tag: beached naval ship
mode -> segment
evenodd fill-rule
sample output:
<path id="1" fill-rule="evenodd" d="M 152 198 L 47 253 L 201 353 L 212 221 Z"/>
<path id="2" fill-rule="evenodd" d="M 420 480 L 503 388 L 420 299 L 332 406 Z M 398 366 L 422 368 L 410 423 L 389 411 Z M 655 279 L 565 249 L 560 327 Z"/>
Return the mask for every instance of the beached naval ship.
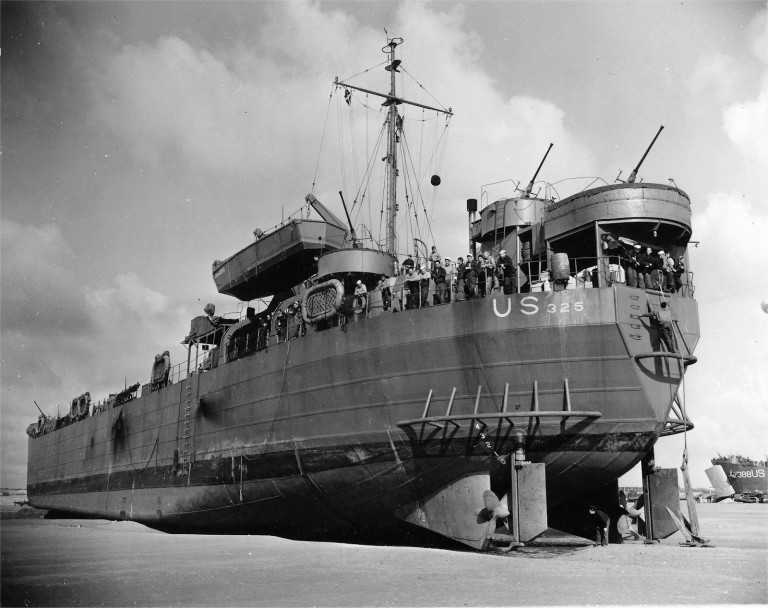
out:
<path id="1" fill-rule="evenodd" d="M 719 456 L 711 460 L 713 467 L 721 467 L 728 483 L 738 497 L 744 499 L 749 498 L 759 502 L 768 502 L 768 478 L 766 474 L 766 461 L 757 461 L 741 455 L 730 455 L 728 456 Z"/>
<path id="2" fill-rule="evenodd" d="M 185 342 L 188 359 L 172 369 L 160 354 L 151 379 L 118 392 L 94 414 L 83 396 L 65 421 L 44 418 L 29 428 L 28 497 L 33 506 L 69 514 L 132 520 L 165 530 L 277 534 L 315 538 L 385 538 L 389 543 L 426 530 L 480 549 L 488 546 L 487 492 L 504 497 L 503 471 L 514 451 L 528 462 L 545 465 L 547 510 L 562 530 L 572 505 L 616 493 L 618 478 L 648 454 L 660 437 L 693 427 L 676 395 L 699 338 L 698 312 L 686 256 L 692 227 L 689 196 L 673 185 L 635 182 L 638 167 L 626 181 L 595 186 L 557 201 L 549 184 L 533 194 L 534 182 L 486 205 L 468 199 L 469 239 L 474 254 L 492 261 L 474 271 L 448 264 L 449 293 L 424 274 L 403 274 L 396 230 L 398 151 L 403 135 L 400 108 L 413 103 L 396 95 L 397 48 L 403 39 L 390 39 L 385 47 L 390 92 L 381 94 L 336 80 L 348 103 L 352 94 L 380 95 L 386 108 L 386 230 L 382 245 L 362 239 L 313 195 L 306 197 L 321 219 L 291 219 L 263 234 L 227 259 L 214 262 L 212 273 L 217 290 L 245 303 L 238 318 L 217 317 L 211 308 L 193 321 Z M 660 324 L 648 316 L 664 304 L 671 310 L 674 342 L 669 344 Z M 664 271 L 657 268 L 661 248 L 678 264 Z M 450 116 L 451 111 L 416 103 L 417 107 Z M 425 251 L 417 250 L 417 263 L 432 264 Z M 247 303 L 270 297 L 262 311 Z M 484 298 L 476 289 L 478 280 L 488 288 Z"/>

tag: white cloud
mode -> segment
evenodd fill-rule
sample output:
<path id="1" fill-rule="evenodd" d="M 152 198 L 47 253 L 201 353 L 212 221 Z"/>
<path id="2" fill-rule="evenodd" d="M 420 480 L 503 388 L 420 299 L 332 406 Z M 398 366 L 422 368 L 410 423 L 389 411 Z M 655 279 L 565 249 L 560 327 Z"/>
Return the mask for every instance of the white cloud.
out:
<path id="1" fill-rule="evenodd" d="M 730 139 L 739 149 L 744 158 L 748 161 L 756 177 L 761 174 L 765 175 L 768 164 L 768 79 L 763 83 L 763 87 L 756 99 L 737 102 L 726 108 L 723 114 L 723 128 Z"/>
<path id="2" fill-rule="evenodd" d="M 768 64 L 768 10 L 763 10 L 757 13 L 747 29 L 747 37 L 750 42 L 752 52 L 755 57 L 764 64 Z"/>
<path id="3" fill-rule="evenodd" d="M 758 63 L 758 68 L 750 76 L 760 89 L 754 98 L 737 101 L 728 105 L 723 114 L 723 129 L 731 141 L 739 150 L 758 186 L 758 191 L 764 194 L 768 188 L 768 123 L 768 12 L 764 10 L 756 15 L 749 27 L 747 34 L 750 40 L 752 52 Z M 768 212 L 768 206 L 762 209 Z"/>
<path id="4" fill-rule="evenodd" d="M 736 296 L 742 302 L 749 298 L 756 299 L 758 304 L 768 285 L 768 279 L 755 270 L 768 259 L 768 216 L 765 212 L 768 200 L 749 200 L 743 193 L 720 193 L 709 195 L 703 209 L 699 208 L 695 216 L 695 239 L 700 241 L 700 246 L 691 252 L 697 266 L 702 269 L 696 276 L 697 290 L 704 290 L 705 296 L 732 299 Z"/>
<path id="5" fill-rule="evenodd" d="M 89 302 L 95 309 L 108 309 L 112 311 L 126 308 L 142 319 L 149 319 L 154 316 L 168 312 L 168 297 L 141 284 L 140 278 L 134 273 L 120 274 L 115 277 L 116 286 L 93 291 L 90 295 Z"/>
<path id="6" fill-rule="evenodd" d="M 688 84 L 694 96 L 700 98 L 704 96 L 718 100 L 728 99 L 731 92 L 735 89 L 742 79 L 742 68 L 739 63 L 734 57 L 719 52 L 700 59 L 688 80 Z"/>
<path id="7" fill-rule="evenodd" d="M 3 270 L 2 275 L 2 325 L 4 330 L 15 330 L 26 334 L 51 333 L 62 335 L 75 335 L 89 332 L 93 327 L 85 310 L 85 300 L 75 267 L 78 257 L 76 251 L 65 242 L 60 227 L 52 224 L 36 226 L 21 224 L 5 218 L 1 225 Z"/>

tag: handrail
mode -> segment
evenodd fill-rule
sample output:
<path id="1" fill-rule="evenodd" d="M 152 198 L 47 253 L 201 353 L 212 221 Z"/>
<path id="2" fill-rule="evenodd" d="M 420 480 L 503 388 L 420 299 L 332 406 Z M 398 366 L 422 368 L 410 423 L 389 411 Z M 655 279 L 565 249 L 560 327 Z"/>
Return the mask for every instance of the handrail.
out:
<path id="1" fill-rule="evenodd" d="M 698 360 L 696 356 L 670 352 L 666 351 L 655 351 L 647 353 L 642 353 L 634 355 L 634 359 L 637 361 L 648 358 L 660 358 L 681 359 L 685 366 L 695 364 Z"/>
<path id="2" fill-rule="evenodd" d="M 469 420 L 471 421 L 487 419 L 496 420 L 504 419 L 511 423 L 511 418 L 524 418 L 524 419 L 545 417 L 554 418 L 558 417 L 563 418 L 577 417 L 584 418 L 598 418 L 602 417 L 602 413 L 598 411 L 585 411 L 566 410 L 562 411 L 541 411 L 519 412 L 503 412 L 481 413 L 441 416 L 431 416 L 405 420 L 395 423 L 399 427 L 410 426 L 421 423 L 434 425 L 442 422 L 449 423 L 459 426 L 456 422 Z"/>
<path id="3" fill-rule="evenodd" d="M 675 418 L 665 418 L 665 426 L 661 433 L 661 437 L 665 437 L 674 435 L 689 431 L 694 429 L 694 423 L 689 420 L 683 420 Z"/>

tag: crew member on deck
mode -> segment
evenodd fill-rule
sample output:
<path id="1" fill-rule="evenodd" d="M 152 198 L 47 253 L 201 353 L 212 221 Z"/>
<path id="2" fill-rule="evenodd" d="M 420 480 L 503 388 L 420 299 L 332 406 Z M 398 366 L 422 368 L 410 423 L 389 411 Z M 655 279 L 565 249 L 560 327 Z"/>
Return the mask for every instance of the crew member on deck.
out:
<path id="1" fill-rule="evenodd" d="M 418 277 L 414 272 L 414 268 L 410 266 L 406 267 L 404 263 L 404 267 L 406 272 L 404 283 L 407 290 L 405 308 L 409 310 L 418 307 L 419 282 Z"/>
<path id="2" fill-rule="evenodd" d="M 391 291 L 388 278 L 384 275 L 381 275 L 377 286 L 380 291 L 382 300 L 382 307 L 384 311 L 388 311 L 391 306 Z"/>
<path id="3" fill-rule="evenodd" d="M 356 314 L 364 314 L 367 307 L 367 289 L 360 279 L 356 283 L 354 291 L 354 305 L 353 307 Z"/>
<path id="4" fill-rule="evenodd" d="M 429 286 L 431 275 L 427 269 L 425 264 L 422 263 L 419 276 L 420 301 L 419 306 L 425 309 L 428 305 L 428 300 Z"/>
<path id="5" fill-rule="evenodd" d="M 646 289 L 653 289 L 653 284 L 652 273 L 655 266 L 651 248 L 647 247 L 645 252 L 640 254 L 638 258 L 639 265 L 642 270 L 642 274 L 644 278 L 644 282 L 642 286 Z M 638 273 L 638 283 L 639 281 L 640 273 Z"/>
<path id="6" fill-rule="evenodd" d="M 435 304 L 442 304 L 447 303 L 447 286 L 446 288 L 447 275 L 446 270 L 438 260 L 432 274 L 435 285 Z M 446 264 L 448 261 L 446 258 Z"/>
<path id="7" fill-rule="evenodd" d="M 466 269 L 466 265 L 463 258 L 458 256 L 456 270 L 456 302 L 466 300 L 465 287 L 465 281 L 464 276 Z"/>
<path id="8" fill-rule="evenodd" d="M 660 250 L 658 253 L 654 253 L 651 257 L 653 265 L 653 268 L 651 272 L 652 282 L 652 288 L 659 291 L 663 290 L 664 280 L 663 268 L 664 266 L 664 251 Z"/>
<path id="9" fill-rule="evenodd" d="M 267 347 L 269 339 L 271 319 L 271 315 L 267 314 L 262 318 L 259 330 L 257 342 L 257 347 L 259 350 Z"/>
<path id="10" fill-rule="evenodd" d="M 441 257 L 436 248 L 436 246 L 432 245 L 431 252 L 429 256 L 430 264 L 430 272 L 434 273 L 436 268 L 441 262 Z"/>
<path id="11" fill-rule="evenodd" d="M 675 289 L 674 276 L 675 265 L 673 257 L 671 254 L 665 254 L 662 256 L 663 252 L 659 252 L 663 262 L 662 269 L 664 280 L 663 288 L 665 292 L 674 293 Z"/>
<path id="12" fill-rule="evenodd" d="M 511 257 L 507 254 L 506 250 L 501 249 L 496 266 L 500 269 L 503 280 L 503 294 L 511 294 L 515 290 L 513 278 L 514 268 L 514 263 Z"/>
<path id="13" fill-rule="evenodd" d="M 446 274 L 446 283 L 445 302 L 450 304 L 452 297 L 455 287 L 456 273 L 455 267 L 449 257 L 445 257 L 443 263 Z"/>
<path id="14" fill-rule="evenodd" d="M 415 263 L 413 259 L 411 254 L 407 254 L 407 259 L 403 262 L 402 266 L 403 274 L 407 274 L 408 269 L 415 270 Z"/>
<path id="15" fill-rule="evenodd" d="M 477 285 L 477 269 L 476 271 L 474 260 L 472 255 L 468 254 L 466 261 L 464 274 L 466 299 L 472 299 L 476 297 Z"/>
<path id="16" fill-rule="evenodd" d="M 674 265 L 674 287 L 673 291 L 676 292 L 681 290 L 683 285 L 683 280 L 682 278 L 685 273 L 685 265 L 683 255 L 679 255 Z"/>
<path id="17" fill-rule="evenodd" d="M 284 342 L 286 340 L 287 326 L 287 321 L 285 313 L 281 308 L 276 312 L 275 321 L 275 328 L 278 339 L 278 343 Z"/>
<path id="18" fill-rule="evenodd" d="M 473 262 L 473 268 L 476 276 L 477 284 L 477 293 L 478 297 L 482 298 L 486 297 L 486 267 L 481 253 Z"/>

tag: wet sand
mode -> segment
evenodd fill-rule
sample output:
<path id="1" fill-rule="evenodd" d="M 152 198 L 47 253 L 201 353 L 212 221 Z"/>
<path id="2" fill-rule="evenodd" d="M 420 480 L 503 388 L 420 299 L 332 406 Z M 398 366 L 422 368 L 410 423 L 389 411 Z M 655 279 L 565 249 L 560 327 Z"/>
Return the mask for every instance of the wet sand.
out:
<path id="1" fill-rule="evenodd" d="M 29 509 L 16 519 L 19 509 L 0 509 L 1 599 L 2 606 L 463 606 L 739 604 L 768 604 L 768 504 L 699 504 L 698 513 L 703 536 L 712 539 L 710 548 L 689 548 L 678 546 L 683 539 L 677 534 L 655 545 L 634 542 L 611 546 L 561 549 L 526 549 L 501 556 L 469 552 L 403 547 L 378 547 L 292 541 L 269 536 L 169 535 L 133 523 L 98 520 L 45 520 Z"/>

